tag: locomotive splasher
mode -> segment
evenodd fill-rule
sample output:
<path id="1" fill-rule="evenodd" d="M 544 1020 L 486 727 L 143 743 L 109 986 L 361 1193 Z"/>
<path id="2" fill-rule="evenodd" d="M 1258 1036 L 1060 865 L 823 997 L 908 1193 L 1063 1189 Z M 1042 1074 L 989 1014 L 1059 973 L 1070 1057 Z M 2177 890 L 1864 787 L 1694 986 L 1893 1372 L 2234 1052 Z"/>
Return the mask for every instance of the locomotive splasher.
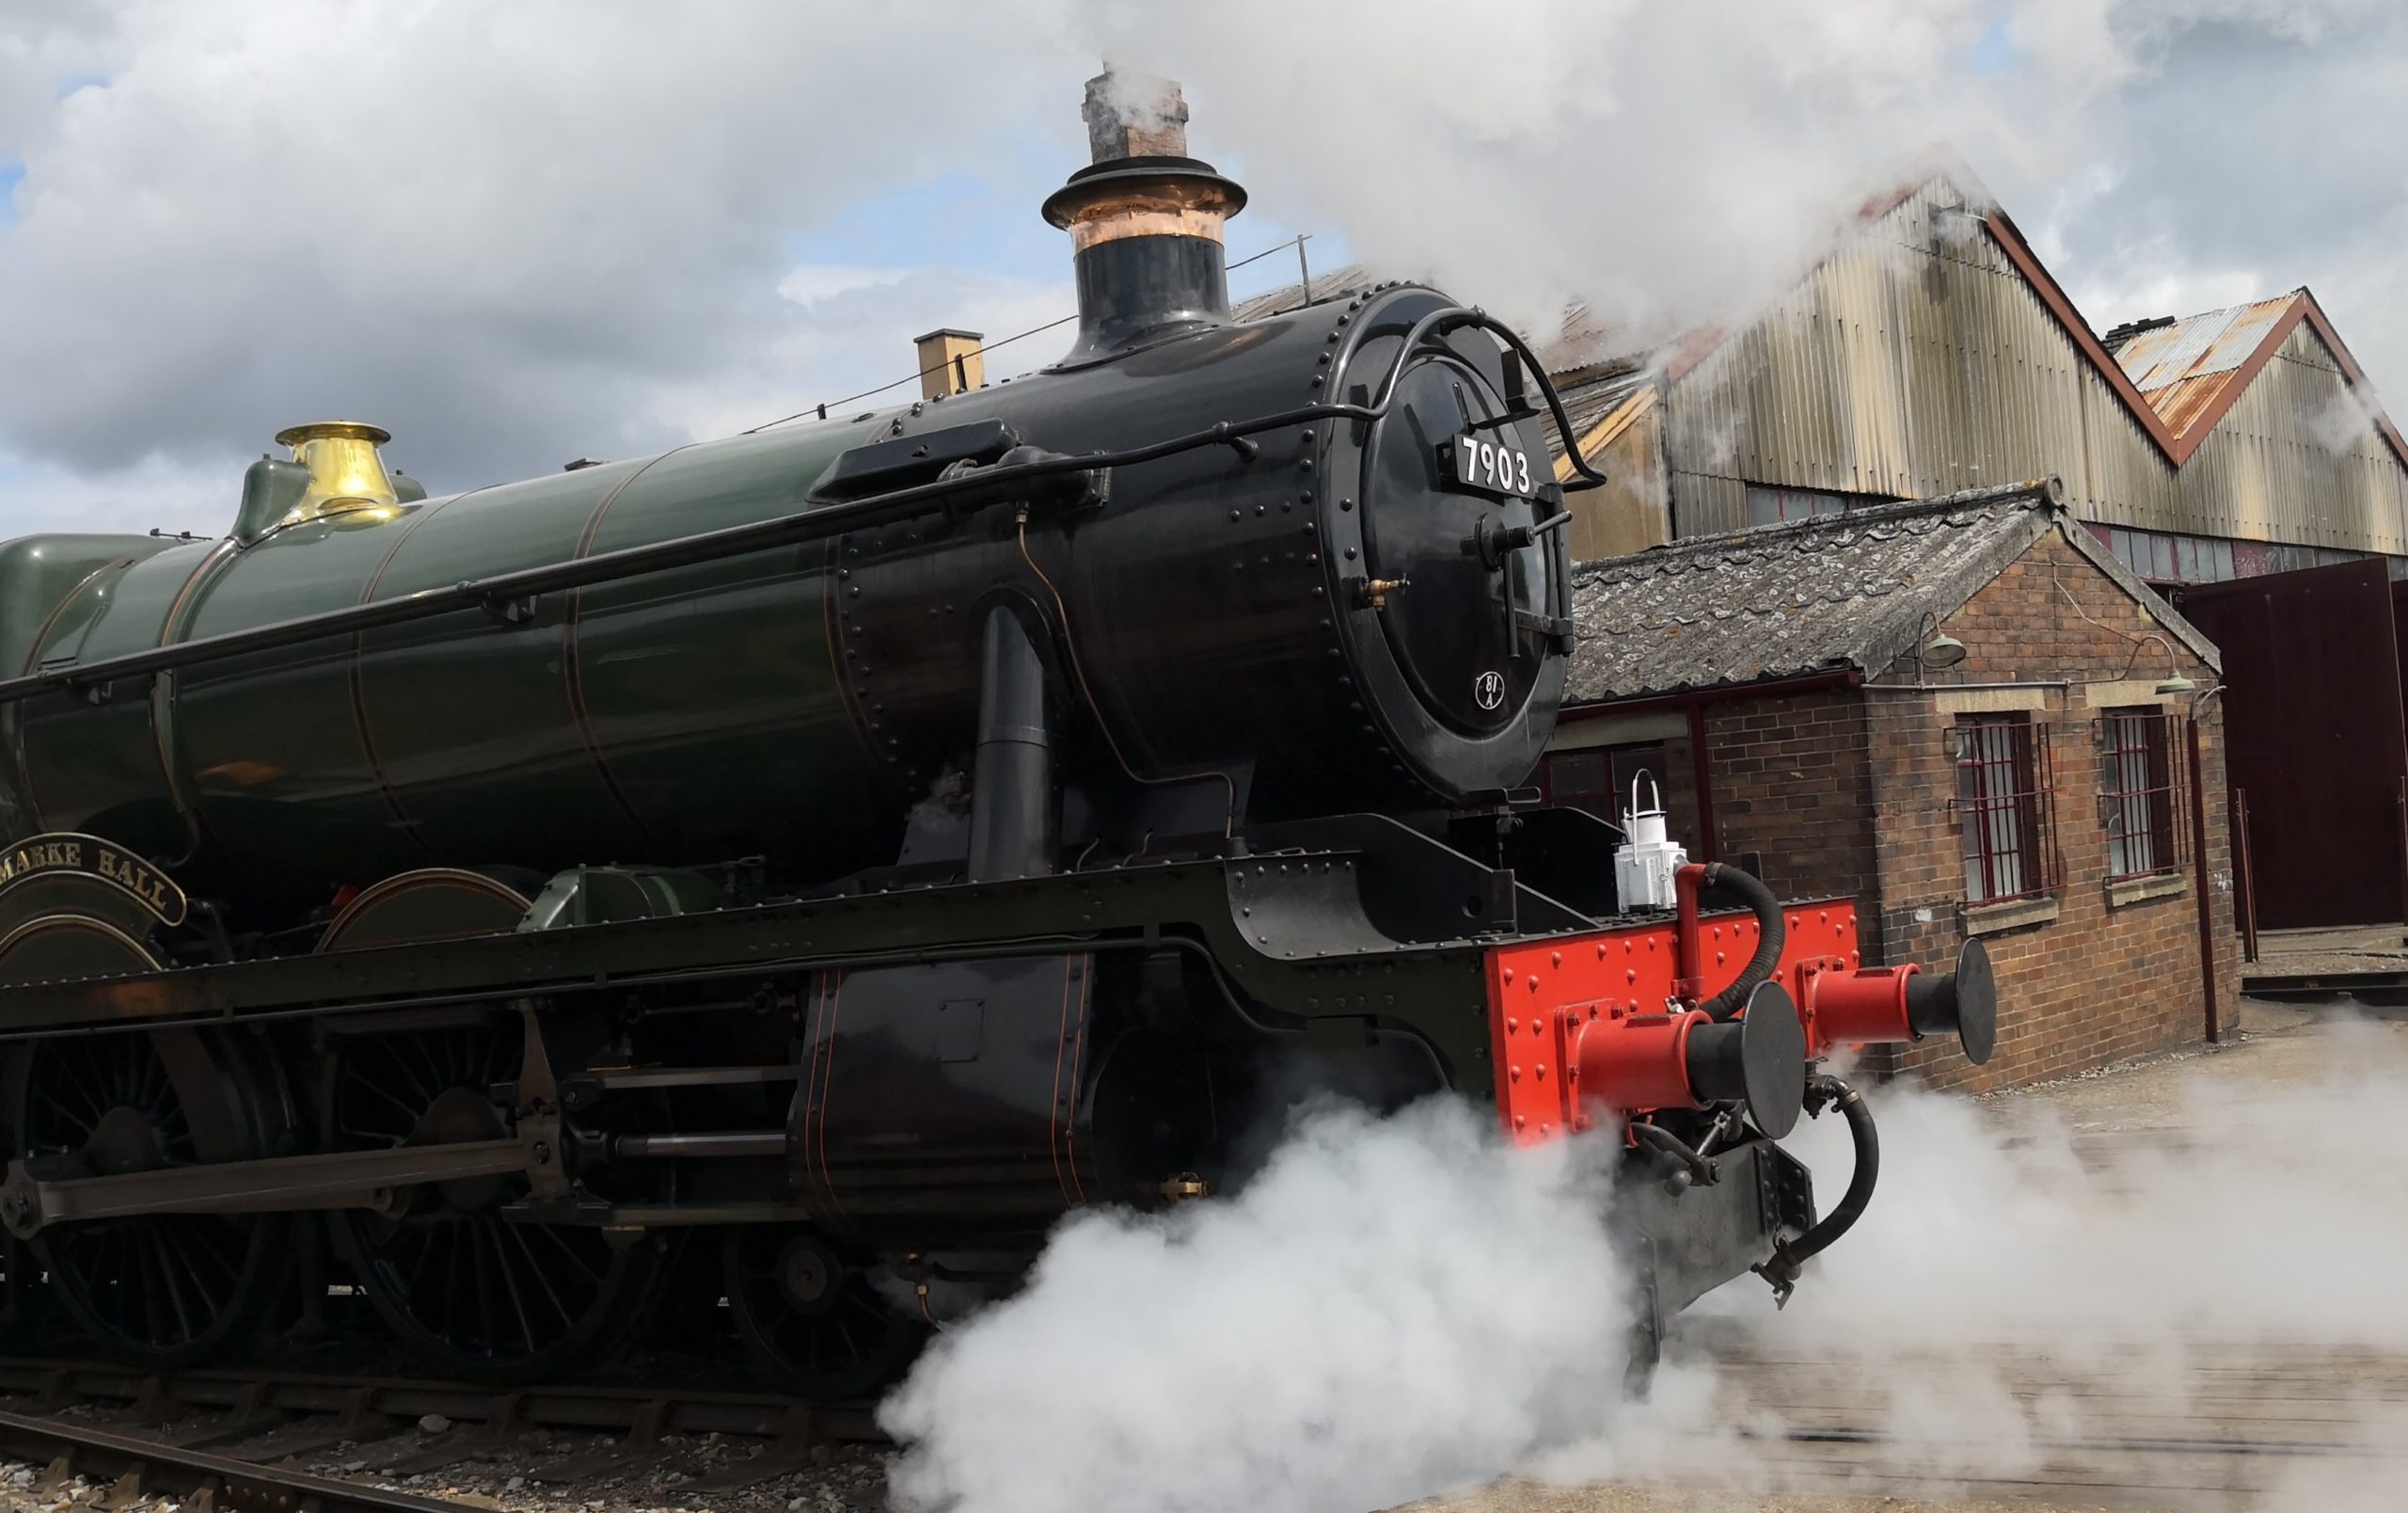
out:
<path id="1" fill-rule="evenodd" d="M 385 468 L 376 427 L 340 422 L 284 432 L 293 458 L 255 464 L 221 540 L 42 536 L 0 546 L 0 1011 L 14 1154 L 0 1211 L 60 1312 L 121 1351 L 153 1362 L 198 1359 L 238 1338 L 282 1296 L 286 1260 L 322 1237 L 387 1325 L 452 1371 L 519 1380 L 562 1371 L 633 1333 L 631 1314 L 681 1289 L 721 1298 L 753 1358 L 796 1392 L 860 1393 L 907 1362 L 933 1297 L 1008 1287 L 1055 1218 L 1083 1202 L 1166 1204 L 1244 1179 L 1247 1133 L 1306 1086 L 1390 1105 L 1442 1090 L 1491 1103 L 1516 1139 L 1621 1125 L 1628 1230 L 1660 1314 L 1751 1266 L 1784 1290 L 1870 1196 L 1872 1130 L 1852 1092 L 1808 1069 L 1828 1044 L 1955 1031 L 1986 1053 L 1991 1001 L 1977 948 L 1949 979 L 1861 967 L 1846 902 L 1780 903 L 1745 873 L 1682 868 L 1664 897 L 1618 897 L 1608 826 L 1517 792 L 1552 729 L 1570 643 L 1562 501 L 1537 421 L 1559 402 L 1519 337 L 1429 288 L 1398 284 L 1242 324 L 1228 318 L 1220 231 L 1244 192 L 1186 151 L 1174 101 L 1046 201 L 1075 248 L 1081 332 L 1062 362 L 995 387 L 437 498 Z M 1805 1171 L 1775 1143 L 1800 1113 L 1839 1103 L 1861 1139 L 1849 1197 L 1817 1224 Z"/>

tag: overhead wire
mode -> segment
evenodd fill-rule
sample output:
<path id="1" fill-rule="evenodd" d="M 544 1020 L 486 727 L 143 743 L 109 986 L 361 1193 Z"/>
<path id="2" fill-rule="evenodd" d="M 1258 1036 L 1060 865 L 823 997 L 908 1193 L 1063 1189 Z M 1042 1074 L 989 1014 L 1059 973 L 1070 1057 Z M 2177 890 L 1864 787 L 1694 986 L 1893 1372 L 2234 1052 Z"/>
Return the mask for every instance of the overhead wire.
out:
<path id="1" fill-rule="evenodd" d="M 880 386 L 815 405 L 746 430 L 739 435 L 752 435 L 804 418 L 827 419 L 829 410 L 882 394 L 944 370 L 958 359 L 948 358 Z M 1079 318 L 1075 312 L 990 342 L 982 342 L 980 353 L 990 352 L 1071 323 Z M 1314 233 L 1302 233 L 1226 265 L 1226 271 L 1233 271 L 1278 252 L 1302 246 Z"/>

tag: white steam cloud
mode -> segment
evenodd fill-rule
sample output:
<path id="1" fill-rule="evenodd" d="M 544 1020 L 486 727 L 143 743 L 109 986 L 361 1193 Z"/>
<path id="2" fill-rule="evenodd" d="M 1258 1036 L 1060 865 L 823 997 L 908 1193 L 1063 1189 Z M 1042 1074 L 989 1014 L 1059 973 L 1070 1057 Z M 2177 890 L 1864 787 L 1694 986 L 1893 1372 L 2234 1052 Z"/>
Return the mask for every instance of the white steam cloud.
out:
<path id="1" fill-rule="evenodd" d="M 2229 1457 L 2273 1510 L 2379 1508 L 2408 1469 L 2408 1404 L 2384 1398 L 2408 1349 L 2408 1293 L 2396 1280 L 2408 1242 L 2408 1157 L 2392 1136 L 2408 1044 L 2396 1027 L 2338 1024 L 2155 1094 L 2117 1106 L 2119 1128 L 2080 1130 L 2040 1099 L 1983 1106 L 1893 1085 L 1872 1093 L 1884 1144 L 1881 1188 L 1862 1223 L 1812 1268 L 1785 1314 L 1744 1277 L 1694 1309 L 1649 1402 L 1621 1393 L 1627 1322 L 1593 1145 L 1512 1152 L 1459 1107 L 1427 1104 L 1384 1123 L 1346 1109 L 1313 1113 L 1251 1187 L 1159 1218 L 1085 1214 L 1059 1232 L 1026 1291 L 944 1335 L 885 1412 L 905 1448 L 892 1476 L 899 1506 L 961 1513 L 1036 1513 L 1099 1505 L 1129 1513 L 1362 1513 L 1514 1472 L 1557 1482 L 1666 1482 L 1741 1492 L 1919 1489 L 2029 1477 L 2094 1441 L 2225 1437 L 2342 1446 L 2353 1453 Z M 1844 1129 L 1830 1117 L 1792 1137 L 1830 1203 L 1850 1170 Z M 1874 1437 L 1817 1457 L 1788 1442 L 1788 1431 L 1839 1426 Z M 2287 1372 L 2307 1408 L 2258 1402 L 2250 1372 Z"/>
<path id="2" fill-rule="evenodd" d="M 1621 1384 L 1631 1312 L 1606 1221 L 1598 1142 L 1517 1153 L 1460 1103 L 1429 1101 L 1384 1123 L 1348 1107 L 1311 1111 L 1275 1158 L 1239 1195 L 1149 1218 L 1107 1210 L 1075 1217 L 1055 1235 L 1025 1292 L 943 1337 L 882 1414 L 887 1428 L 913 1447 L 893 1476 L 905 1505 L 969 1513 L 1058 1513 L 1065 1508 L 1113 1508 L 1118 1513 L 1302 1513 L 1387 1505 L 1437 1489 L 1494 1477 L 1588 1425 Z"/>
<path id="3" fill-rule="evenodd" d="M 1747 0 L 1699 7 L 1624 0 L 1548 0 L 1475 8 L 1432 0 L 1295 9 L 1278 0 L 1243 0 L 1209 8 L 1133 8 L 1109 11 L 1101 32 L 1113 56 L 1182 79 L 1194 107 L 1198 148 L 1235 146 L 1259 199 L 1333 220 L 1375 266 L 1435 279 L 1546 339 L 1576 299 L 1618 351 L 1752 309 L 1812 264 L 1858 204 L 1928 170 L 1930 149 L 1951 143 L 2007 191 L 2039 182 L 2078 160 L 2084 106 L 2123 74 L 2104 4 L 1998 5 L 1989 0 L 1856 0 L 1844 6 Z M 1985 43 L 2019 66 L 1986 66 Z M 1276 45 L 1302 27 L 1316 43 Z"/>
<path id="4" fill-rule="evenodd" d="M 1547 339 L 1570 302 L 1585 303 L 1602 352 L 1638 353 L 1687 328 L 1747 315 L 1822 257 L 1859 205 L 1920 178 L 1952 148 L 2046 246 L 2077 251 L 2058 270 L 2103 307 L 2083 311 L 2098 322 L 2209 308 L 2314 283 L 2380 383 L 2408 354 L 2394 307 L 2408 189 L 2383 148 L 2408 127 L 2408 12 L 2394 0 L 1740 0 L 1669 5 L 1656 0 L 1346 0 L 1303 8 L 1282 0 L 1227 0 L 1210 7 L 1102 7 L 1087 30 L 1102 52 L 1185 84 L 1201 155 L 1238 157 L 1258 202 L 1311 230 L 1344 231 L 1355 252 L 1388 276 L 1426 276 Z M 2114 296 L 2143 274 L 2162 301 L 2135 307 Z M 2102 175 L 2116 183 L 2112 196 L 2066 193 Z M 2289 145 L 2277 158 L 2261 142 L 2271 130 Z"/>

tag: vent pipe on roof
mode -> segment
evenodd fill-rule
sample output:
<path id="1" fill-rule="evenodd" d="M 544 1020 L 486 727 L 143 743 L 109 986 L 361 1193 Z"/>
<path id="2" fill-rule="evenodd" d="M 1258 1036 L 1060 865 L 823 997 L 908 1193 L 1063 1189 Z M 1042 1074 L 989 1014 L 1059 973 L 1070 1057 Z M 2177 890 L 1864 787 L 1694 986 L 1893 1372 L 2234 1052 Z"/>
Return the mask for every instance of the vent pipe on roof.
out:
<path id="1" fill-rule="evenodd" d="M 1045 218 L 1071 234 L 1080 313 L 1079 337 L 1064 366 L 1098 361 L 1168 335 L 1226 322 L 1229 317 L 1222 226 L 1246 204 L 1245 191 L 1205 163 L 1185 155 L 1187 109 L 1176 82 L 1119 72 L 1109 68 L 1086 85 L 1084 113 L 1094 160 L 1043 202 Z"/>

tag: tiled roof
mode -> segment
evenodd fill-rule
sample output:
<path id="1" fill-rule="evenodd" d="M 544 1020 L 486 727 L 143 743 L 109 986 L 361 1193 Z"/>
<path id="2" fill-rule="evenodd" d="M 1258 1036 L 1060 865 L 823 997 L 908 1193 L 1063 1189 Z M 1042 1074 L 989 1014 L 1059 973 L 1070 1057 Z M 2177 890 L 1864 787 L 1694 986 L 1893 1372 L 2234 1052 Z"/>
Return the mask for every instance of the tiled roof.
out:
<path id="1" fill-rule="evenodd" d="M 2047 480 L 1684 541 L 1575 568 L 1573 603 L 1579 634 L 1566 690 L 1567 703 L 1588 703 L 1850 670 L 1876 676 L 1913 646 L 1926 613 L 1943 617 L 1960 607 L 2057 521 L 2056 485 Z"/>

